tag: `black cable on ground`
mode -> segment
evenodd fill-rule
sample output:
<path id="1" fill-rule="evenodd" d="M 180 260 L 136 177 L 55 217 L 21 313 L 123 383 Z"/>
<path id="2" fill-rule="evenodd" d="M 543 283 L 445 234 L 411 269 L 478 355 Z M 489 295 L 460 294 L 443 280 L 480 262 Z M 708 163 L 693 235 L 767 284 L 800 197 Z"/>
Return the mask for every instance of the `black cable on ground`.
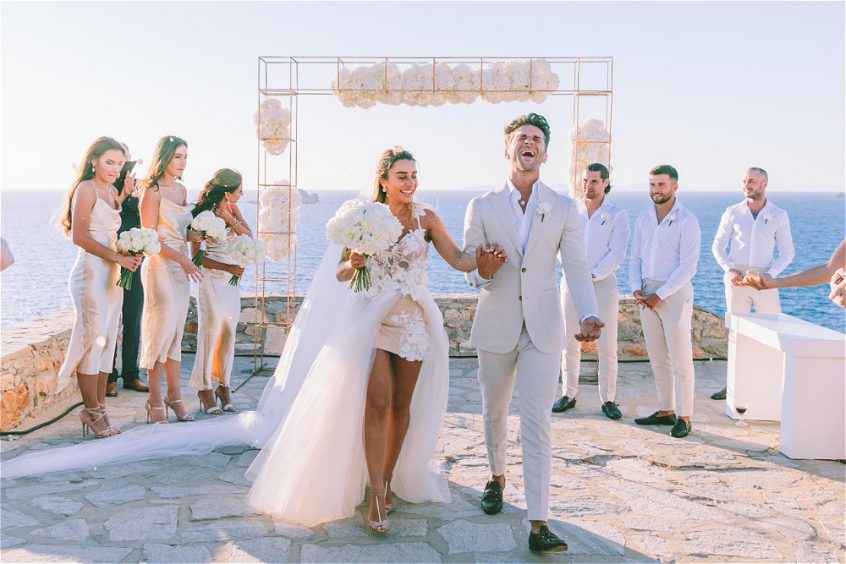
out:
<path id="1" fill-rule="evenodd" d="M 0 437 L 13 436 L 23 436 L 54 423 L 67 415 L 72 411 L 78 407 L 84 405 L 83 402 L 77 402 L 62 413 L 51 419 L 41 423 L 29 429 L 20 431 L 6 431 L 0 432 Z"/>

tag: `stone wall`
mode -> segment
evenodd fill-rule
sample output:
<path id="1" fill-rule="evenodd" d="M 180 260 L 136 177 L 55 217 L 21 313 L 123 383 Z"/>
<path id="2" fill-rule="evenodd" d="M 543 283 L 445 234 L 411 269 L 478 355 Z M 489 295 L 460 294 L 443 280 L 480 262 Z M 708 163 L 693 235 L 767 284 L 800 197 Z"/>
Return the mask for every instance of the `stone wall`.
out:
<path id="1" fill-rule="evenodd" d="M 0 363 L 0 430 L 7 431 L 16 427 L 26 418 L 67 407 L 78 396 L 75 378 L 59 395 L 55 393 L 59 370 L 68 346 L 74 314 L 72 309 L 58 311 L 48 318 L 36 320 L 2 330 L 2 359 Z"/>
<path id="2" fill-rule="evenodd" d="M 262 311 L 256 308 L 255 298 L 242 297 L 241 317 L 238 326 L 238 354 L 250 354 L 257 349 L 257 343 L 264 339 L 266 354 L 280 354 L 284 345 L 284 328 L 272 324 L 284 324 L 286 320 L 287 301 L 281 296 L 266 297 L 263 308 L 265 324 L 260 323 Z M 435 299 L 444 317 L 444 324 L 449 339 L 450 357 L 475 357 L 476 352 L 469 342 L 470 331 L 475 313 L 477 296 L 473 294 L 435 294 Z M 692 334 L 694 359 L 725 358 L 727 354 L 727 332 L 723 318 L 695 305 Z M 641 360 L 647 358 L 642 332 L 639 309 L 631 296 L 621 296 L 620 301 L 620 313 L 618 329 L 618 352 L 620 360 Z M 196 308 L 192 298 L 182 350 L 196 351 L 196 333 L 197 327 Z M 595 359 L 595 344 L 587 343 L 582 346 L 585 360 Z M 297 296 L 290 302 L 294 316 L 301 303 L 303 297 Z"/>
<path id="3" fill-rule="evenodd" d="M 34 418 L 66 407 L 78 398 L 75 379 L 59 395 L 54 392 L 58 372 L 68 345 L 73 318 L 73 310 L 63 310 L 50 317 L 3 330 L 0 368 L 0 430 L 5 431 L 20 426 L 28 418 L 31 425 Z M 292 315 L 288 314 L 288 302 L 282 296 L 269 296 L 258 310 L 254 298 L 243 297 L 238 330 L 237 354 L 252 355 L 264 343 L 266 355 L 279 355 L 284 347 L 286 321 L 290 321 L 302 302 L 302 297 L 293 298 L 290 305 Z M 469 335 L 476 307 L 476 294 L 438 294 L 434 297 L 444 316 L 444 325 L 448 335 L 451 357 L 475 357 L 475 350 L 469 345 Z M 702 308 L 695 307 L 692 334 L 695 358 L 725 358 L 727 354 L 727 332 L 722 318 Z M 639 310 L 630 296 L 620 298 L 618 349 L 620 360 L 639 360 L 647 358 L 643 341 Z M 183 343 L 183 351 L 190 352 L 196 351 L 197 309 L 192 297 Z M 595 344 L 583 344 L 584 360 L 595 359 Z"/>

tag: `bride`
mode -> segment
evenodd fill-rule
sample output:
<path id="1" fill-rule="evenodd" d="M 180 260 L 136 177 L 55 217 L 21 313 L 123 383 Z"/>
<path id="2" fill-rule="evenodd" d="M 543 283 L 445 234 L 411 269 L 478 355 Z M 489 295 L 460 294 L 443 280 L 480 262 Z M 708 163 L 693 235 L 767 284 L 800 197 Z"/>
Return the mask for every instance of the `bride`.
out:
<path id="1" fill-rule="evenodd" d="M 368 482 L 372 485 L 367 525 L 376 533 L 385 533 L 393 493 L 410 502 L 449 501 L 446 479 L 431 466 L 449 389 L 448 346 L 440 311 L 426 288 L 425 263 L 428 241 L 451 266 L 464 272 L 474 270 L 483 250 L 478 248 L 475 257 L 463 254 L 431 207 L 413 202 L 418 183 L 416 162 L 410 153 L 397 146 L 381 154 L 374 183 L 374 200 L 387 204 L 404 228 L 404 234 L 387 252 L 366 258 L 354 252 L 346 258 L 336 246 L 327 250 L 287 340 L 274 375 L 262 394 L 257 410 L 189 426 L 143 426 L 105 440 L 27 454 L 2 463 L 4 478 L 83 468 L 111 463 L 208 452 L 223 445 L 249 444 L 262 450 L 246 473 L 254 482 L 248 498 L 253 507 L 299 525 L 311 526 L 353 515 Z M 371 272 L 372 290 L 354 295 L 343 282 L 366 263 Z M 487 252 L 483 260 L 506 260 Z"/>

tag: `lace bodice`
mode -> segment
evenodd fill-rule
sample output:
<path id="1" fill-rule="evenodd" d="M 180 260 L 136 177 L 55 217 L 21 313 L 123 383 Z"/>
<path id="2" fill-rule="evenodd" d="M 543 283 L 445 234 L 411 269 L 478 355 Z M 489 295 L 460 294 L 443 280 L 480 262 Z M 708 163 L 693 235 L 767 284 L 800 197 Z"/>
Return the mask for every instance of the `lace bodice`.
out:
<path id="1" fill-rule="evenodd" d="M 417 227 L 408 232 L 385 252 L 368 257 L 367 265 L 370 270 L 372 286 L 367 292 L 366 296 L 373 296 L 390 291 L 395 291 L 416 301 L 421 300 L 427 291 L 426 270 L 426 262 L 428 247 L 428 243 L 425 239 L 425 230 L 420 226 L 419 217 L 425 214 L 425 209 L 414 208 Z"/>

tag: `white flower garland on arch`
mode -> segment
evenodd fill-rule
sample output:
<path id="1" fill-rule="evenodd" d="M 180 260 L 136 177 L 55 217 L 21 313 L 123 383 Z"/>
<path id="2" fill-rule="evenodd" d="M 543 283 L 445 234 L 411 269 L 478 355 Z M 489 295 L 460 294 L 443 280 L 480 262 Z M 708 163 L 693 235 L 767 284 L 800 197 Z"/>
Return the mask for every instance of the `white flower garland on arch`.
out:
<path id="1" fill-rule="evenodd" d="M 289 186 L 288 180 L 280 180 L 262 191 L 259 204 L 259 218 L 258 218 L 260 238 L 265 244 L 266 257 L 275 261 L 281 261 L 289 256 L 289 251 L 296 247 L 296 228 L 299 220 L 302 201 L 302 196 L 298 188 Z M 290 219 L 288 212 L 290 200 Z"/>
<path id="2" fill-rule="evenodd" d="M 570 177 L 571 195 L 577 199 L 583 198 L 582 175 L 588 165 L 595 162 L 603 164 L 610 168 L 610 135 L 603 122 L 596 119 L 589 119 L 576 129 L 571 130 L 570 137 L 570 150 L 571 160 Z"/>
<path id="3" fill-rule="evenodd" d="M 457 64 L 439 63 L 411 64 L 403 70 L 395 63 L 377 63 L 357 66 L 351 69 L 343 67 L 339 70 L 338 77 L 332 81 L 332 90 L 345 107 L 370 108 L 377 104 L 421 106 L 440 106 L 446 103 L 472 103 L 479 97 L 490 103 L 531 101 L 541 103 L 560 86 L 559 79 L 549 63 L 541 59 L 520 61 L 504 61 L 487 64 L 481 70 L 464 63 Z"/>
<path id="4" fill-rule="evenodd" d="M 273 155 L 281 155 L 286 149 L 290 141 L 290 133 L 291 115 L 289 110 L 282 106 L 280 99 L 268 98 L 261 102 L 259 111 L 254 115 L 254 121 L 257 127 L 257 136 L 267 152 Z"/>

